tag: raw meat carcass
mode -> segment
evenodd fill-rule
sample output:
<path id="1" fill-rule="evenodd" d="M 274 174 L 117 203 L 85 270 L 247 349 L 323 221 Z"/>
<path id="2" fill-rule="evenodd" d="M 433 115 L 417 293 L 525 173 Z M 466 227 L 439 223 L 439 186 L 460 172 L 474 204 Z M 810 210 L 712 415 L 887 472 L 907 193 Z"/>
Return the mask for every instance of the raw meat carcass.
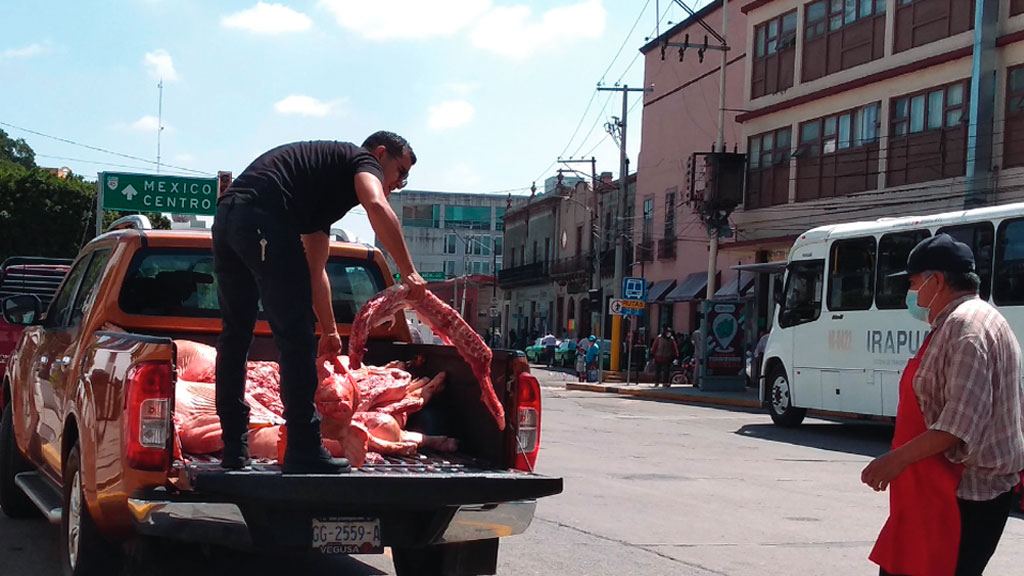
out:
<path id="1" fill-rule="evenodd" d="M 361 412 L 354 415 L 353 422 L 363 426 L 369 432 L 369 441 L 368 448 L 375 452 L 392 455 L 412 455 L 420 448 L 427 448 L 443 452 L 454 452 L 457 448 L 457 440 L 442 436 L 430 436 L 403 430 L 400 424 L 391 415 L 378 412 Z"/>
<path id="2" fill-rule="evenodd" d="M 407 286 L 403 284 L 391 287 L 367 301 L 354 319 L 349 344 L 349 359 L 352 367 L 359 368 L 365 351 L 366 340 L 371 328 L 388 321 L 401 309 L 410 308 L 415 310 L 419 318 L 430 327 L 432 331 L 451 342 L 471 368 L 481 389 L 482 400 L 494 417 L 499 429 L 503 430 L 505 425 L 504 410 L 495 393 L 490 378 L 492 353 L 481 338 L 462 318 L 457 312 L 429 291 L 425 291 L 423 296 L 414 300 L 409 298 Z"/>

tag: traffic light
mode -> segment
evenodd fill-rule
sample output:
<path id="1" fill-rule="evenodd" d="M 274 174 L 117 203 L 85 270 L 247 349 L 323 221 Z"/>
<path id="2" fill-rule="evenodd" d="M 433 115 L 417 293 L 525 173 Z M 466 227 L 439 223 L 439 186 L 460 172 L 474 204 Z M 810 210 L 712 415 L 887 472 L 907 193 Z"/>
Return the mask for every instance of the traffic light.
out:
<path id="1" fill-rule="evenodd" d="M 599 288 L 588 290 L 589 306 L 589 311 L 593 313 L 601 313 L 603 306 L 603 290 Z"/>

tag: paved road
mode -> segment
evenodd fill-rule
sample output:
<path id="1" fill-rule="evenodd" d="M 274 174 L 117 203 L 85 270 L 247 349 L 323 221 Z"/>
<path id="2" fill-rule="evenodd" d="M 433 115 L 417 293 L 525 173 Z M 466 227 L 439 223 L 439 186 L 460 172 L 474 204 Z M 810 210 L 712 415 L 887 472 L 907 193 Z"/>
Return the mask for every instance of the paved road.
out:
<path id="1" fill-rule="evenodd" d="M 504 576 L 567 574 L 595 576 L 619 576 L 623 574 L 772 576 L 797 573 L 835 576 L 872 575 L 878 571 L 865 559 L 887 513 L 887 498 L 860 485 L 859 472 L 871 457 L 885 451 L 892 428 L 873 424 L 843 424 L 811 420 L 798 430 L 775 429 L 764 414 L 742 410 L 691 406 L 564 390 L 562 374 L 538 370 L 545 386 L 542 447 L 538 471 L 565 477 L 565 494 L 541 501 L 534 523 L 526 534 L 502 541 L 498 572 Z M 243 569 L 247 575 L 292 573 L 345 575 L 394 574 L 387 556 L 303 561 L 252 556 L 171 545 L 159 555 L 168 573 L 221 574 L 227 569 Z M 55 575 L 56 530 L 40 521 L 15 522 L 0 518 L 0 554 L 3 576 Z M 1024 563 L 1024 517 L 1012 517 L 988 574 L 1015 574 Z"/>

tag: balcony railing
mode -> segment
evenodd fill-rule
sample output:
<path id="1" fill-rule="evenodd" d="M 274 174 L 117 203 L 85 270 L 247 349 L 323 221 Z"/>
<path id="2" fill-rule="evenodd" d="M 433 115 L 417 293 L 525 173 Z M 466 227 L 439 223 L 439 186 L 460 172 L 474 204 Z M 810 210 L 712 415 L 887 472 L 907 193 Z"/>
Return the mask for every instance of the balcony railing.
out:
<path id="1" fill-rule="evenodd" d="M 676 238 L 666 238 L 658 241 L 658 260 L 671 260 L 676 258 Z"/>
<path id="2" fill-rule="evenodd" d="M 593 270 L 593 256 L 586 254 L 580 254 L 578 255 L 554 261 L 551 268 L 551 277 L 557 280 L 566 280 L 578 277 L 585 277 L 591 274 Z"/>
<path id="3" fill-rule="evenodd" d="M 546 261 L 542 261 L 500 270 L 498 275 L 499 285 L 503 287 L 508 287 L 543 283 L 551 281 L 550 270 L 550 262 Z"/>

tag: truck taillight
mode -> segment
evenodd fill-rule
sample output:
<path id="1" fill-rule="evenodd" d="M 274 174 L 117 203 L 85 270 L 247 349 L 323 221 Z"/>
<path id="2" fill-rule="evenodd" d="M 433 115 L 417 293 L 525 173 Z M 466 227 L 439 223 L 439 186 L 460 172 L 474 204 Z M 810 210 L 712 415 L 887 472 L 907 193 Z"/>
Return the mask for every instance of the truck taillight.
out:
<path id="1" fill-rule="evenodd" d="M 126 460 L 129 467 L 140 470 L 167 471 L 170 461 L 170 445 L 171 429 L 170 420 L 172 385 L 171 364 L 164 362 L 139 363 L 131 369 L 128 375 L 126 398 L 126 412 L 124 436 L 127 451 Z"/>
<path id="2" fill-rule="evenodd" d="M 531 374 L 524 372 L 518 376 L 517 440 L 515 468 L 524 471 L 532 471 L 535 465 L 540 446 L 541 402 L 540 386 L 538 380 Z"/>

